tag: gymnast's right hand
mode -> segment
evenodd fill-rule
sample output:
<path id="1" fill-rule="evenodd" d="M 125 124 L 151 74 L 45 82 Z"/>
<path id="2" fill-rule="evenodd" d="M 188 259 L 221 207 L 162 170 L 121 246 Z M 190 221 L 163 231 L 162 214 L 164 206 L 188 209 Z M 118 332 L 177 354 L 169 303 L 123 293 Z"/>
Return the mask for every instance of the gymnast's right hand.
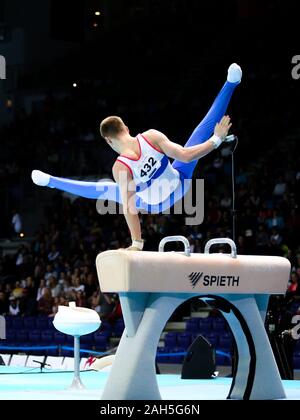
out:
<path id="1" fill-rule="evenodd" d="M 140 239 L 139 240 L 135 239 L 132 239 L 132 245 L 125 249 L 127 251 L 142 251 L 143 249 L 144 244 L 144 240 Z"/>
<path id="2" fill-rule="evenodd" d="M 214 134 L 219 137 L 222 141 L 224 141 L 232 125 L 231 120 L 229 116 L 224 116 L 220 122 L 221 123 L 217 123 L 215 127 Z"/>
<path id="3" fill-rule="evenodd" d="M 127 251 L 134 251 L 139 252 L 137 251 L 142 251 L 142 250 L 136 247 L 132 246 L 129 247 L 124 249 Z"/>

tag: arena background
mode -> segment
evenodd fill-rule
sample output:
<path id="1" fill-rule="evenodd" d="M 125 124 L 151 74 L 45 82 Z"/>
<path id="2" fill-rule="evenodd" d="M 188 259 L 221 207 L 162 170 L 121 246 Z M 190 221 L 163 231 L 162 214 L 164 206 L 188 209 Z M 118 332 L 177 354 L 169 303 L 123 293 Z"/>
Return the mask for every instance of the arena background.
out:
<path id="1" fill-rule="evenodd" d="M 239 145 L 235 154 L 238 254 L 283 255 L 292 262 L 292 273 L 286 296 L 272 298 L 267 323 L 268 332 L 283 344 L 291 368 L 300 369 L 300 347 L 290 336 L 281 340 L 281 333 L 289 329 L 292 316 L 297 313 L 299 304 L 300 247 L 299 184 L 300 180 L 299 115 L 300 79 L 293 77 L 293 57 L 299 55 L 297 1 L 228 0 L 224 1 L 168 0 L 135 1 L 107 0 L 69 2 L 53 0 L 36 1 L 28 0 L 24 6 L 15 0 L 2 0 L 0 4 L 0 53 L 6 60 L 6 78 L 0 81 L 0 122 L 1 126 L 0 181 L 1 216 L 0 221 L 0 314 L 7 315 L 9 328 L 6 343 L 16 346 L 47 343 L 46 330 L 49 342 L 60 342 L 46 319 L 52 319 L 59 305 L 75 299 L 78 305 L 96 308 L 107 323 L 108 334 L 85 342 L 86 348 L 105 350 L 116 345 L 123 328 L 117 297 L 102 294 L 99 288 L 94 263 L 96 255 L 103 250 L 129 246 L 129 235 L 122 216 L 98 216 L 94 201 L 79 199 L 33 185 L 30 175 L 35 168 L 60 176 L 87 179 L 111 178 L 111 169 L 115 156 L 99 135 L 99 121 L 111 114 L 121 115 L 134 134 L 152 127 L 160 130 L 182 145 L 204 115 L 225 79 L 228 66 L 235 61 L 243 68 L 243 81 L 230 105 L 234 133 L 239 136 Z M 196 177 L 205 179 L 205 217 L 203 225 L 188 228 L 180 216 L 143 216 L 143 234 L 146 250 L 156 250 L 162 236 L 182 234 L 190 239 L 194 252 L 202 252 L 207 239 L 232 235 L 231 156 L 224 148 L 199 161 Z M 214 334 L 216 313 L 211 313 L 208 329 L 201 323 L 193 326 L 193 313 L 202 314 L 207 310 L 197 300 L 182 306 L 171 319 L 182 324 L 183 332 L 168 330 L 162 341 L 170 350 L 186 348 L 192 340 L 179 334 L 186 332 L 198 332 L 209 335 L 217 348 L 231 352 L 231 337 L 224 324 L 223 343 Z M 30 335 L 30 328 L 37 332 L 36 339 Z M 220 355 L 219 364 L 229 365 Z"/>

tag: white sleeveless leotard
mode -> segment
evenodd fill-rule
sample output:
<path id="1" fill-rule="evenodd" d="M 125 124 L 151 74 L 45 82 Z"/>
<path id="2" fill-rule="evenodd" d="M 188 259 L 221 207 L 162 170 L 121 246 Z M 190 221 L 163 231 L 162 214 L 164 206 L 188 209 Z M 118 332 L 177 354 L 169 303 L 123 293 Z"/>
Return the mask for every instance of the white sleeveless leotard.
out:
<path id="1" fill-rule="evenodd" d="M 152 205 L 156 205 L 163 202 L 165 200 L 176 190 L 180 182 L 180 177 L 178 171 L 173 168 L 167 156 L 152 145 L 144 136 L 139 134 L 137 138 L 140 150 L 140 155 L 138 159 L 134 159 L 120 155 L 117 160 L 126 166 L 130 171 L 137 187 L 136 191 L 136 195 L 142 199 L 146 203 Z"/>

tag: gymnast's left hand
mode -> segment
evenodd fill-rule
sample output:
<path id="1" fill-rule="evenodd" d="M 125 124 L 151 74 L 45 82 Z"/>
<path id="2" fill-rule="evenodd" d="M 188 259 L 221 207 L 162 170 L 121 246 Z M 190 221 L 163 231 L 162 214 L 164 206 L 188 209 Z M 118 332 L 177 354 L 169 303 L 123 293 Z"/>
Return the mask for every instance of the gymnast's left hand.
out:
<path id="1" fill-rule="evenodd" d="M 224 116 L 220 122 L 221 123 L 216 124 L 214 132 L 215 135 L 219 137 L 222 141 L 224 141 L 232 125 L 231 120 L 229 116 Z"/>
<path id="2" fill-rule="evenodd" d="M 132 238 L 132 245 L 125 249 L 128 251 L 142 251 L 144 246 L 144 240 L 142 239 L 136 239 Z"/>

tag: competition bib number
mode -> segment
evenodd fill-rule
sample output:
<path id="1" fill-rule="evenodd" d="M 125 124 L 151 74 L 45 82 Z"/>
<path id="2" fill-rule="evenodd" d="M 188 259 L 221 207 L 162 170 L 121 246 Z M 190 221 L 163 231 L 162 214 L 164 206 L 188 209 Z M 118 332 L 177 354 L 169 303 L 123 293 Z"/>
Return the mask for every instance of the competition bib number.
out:
<path id="1" fill-rule="evenodd" d="M 141 178 L 147 176 L 153 169 L 157 163 L 157 160 L 156 160 L 152 157 L 151 156 L 143 166 L 141 169 L 140 176 Z"/>

